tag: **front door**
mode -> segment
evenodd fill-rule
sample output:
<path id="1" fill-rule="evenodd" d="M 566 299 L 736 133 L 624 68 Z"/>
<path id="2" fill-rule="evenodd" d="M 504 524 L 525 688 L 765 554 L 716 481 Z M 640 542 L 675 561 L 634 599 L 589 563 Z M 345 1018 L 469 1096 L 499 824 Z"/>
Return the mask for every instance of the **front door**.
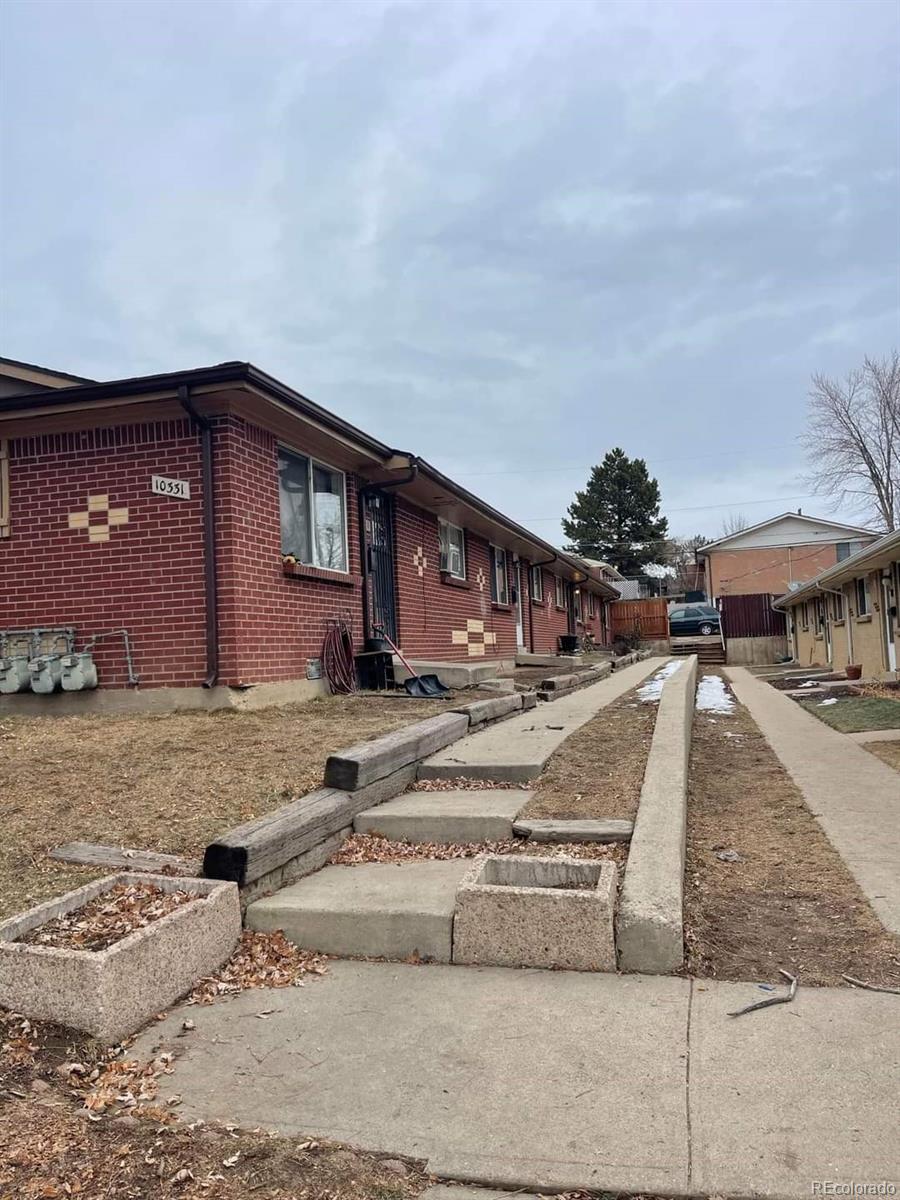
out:
<path id="1" fill-rule="evenodd" d="M 376 628 L 383 629 L 391 640 L 397 642 L 397 630 L 395 586 L 393 498 L 388 492 L 364 491 L 363 505 L 365 598 L 366 604 L 366 636 L 376 636 Z"/>
<path id="2" fill-rule="evenodd" d="M 882 579 L 883 591 L 883 613 L 885 642 L 887 654 L 887 666 L 889 671 L 896 672 L 897 668 L 897 659 L 896 644 L 894 638 L 894 616 L 896 612 L 897 598 L 894 591 L 893 572 L 890 576 Z"/>
<path id="3" fill-rule="evenodd" d="M 513 565 L 513 584 L 515 592 L 516 644 L 518 648 L 524 648 L 523 602 L 521 585 L 522 581 L 522 571 L 520 562 L 516 560 Z"/>

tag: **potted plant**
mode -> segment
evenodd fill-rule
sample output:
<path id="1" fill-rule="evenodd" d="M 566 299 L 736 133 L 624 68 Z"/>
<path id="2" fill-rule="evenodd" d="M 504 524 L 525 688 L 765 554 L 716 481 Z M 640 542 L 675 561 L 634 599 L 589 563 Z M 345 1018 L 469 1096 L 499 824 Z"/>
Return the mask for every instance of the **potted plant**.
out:
<path id="1" fill-rule="evenodd" d="M 849 680 L 860 680 L 862 673 L 862 664 L 848 664 L 845 671 L 846 677 Z"/>

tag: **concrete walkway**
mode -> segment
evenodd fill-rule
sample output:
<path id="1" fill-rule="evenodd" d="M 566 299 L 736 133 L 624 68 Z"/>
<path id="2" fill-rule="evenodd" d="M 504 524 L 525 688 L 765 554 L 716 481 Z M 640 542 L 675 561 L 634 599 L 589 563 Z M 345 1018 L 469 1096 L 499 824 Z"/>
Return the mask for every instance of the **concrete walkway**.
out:
<path id="1" fill-rule="evenodd" d="M 214 1119 L 337 1140 L 371 1150 L 422 1158 L 439 1178 L 530 1191 L 579 1188 L 667 1195 L 809 1197 L 812 1180 L 896 1181 L 900 1176 L 900 1147 L 895 1126 L 900 1034 L 897 996 L 840 989 L 802 988 L 794 1002 L 733 1020 L 727 1012 L 766 995 L 755 986 L 678 978 L 334 961 L 326 975 L 298 988 L 247 991 L 231 1000 L 188 1010 L 196 1029 L 179 1037 L 185 1009 L 176 1010 L 142 1034 L 130 1053 L 139 1058 L 170 1045 L 178 1056 L 167 1088 L 183 1097 L 181 1120 Z"/>
<path id="2" fill-rule="evenodd" d="M 657 670 L 667 659 L 650 658 L 618 671 L 600 682 L 583 688 L 550 704 L 545 704 L 475 733 L 427 759 L 419 768 L 419 778 L 465 778 L 523 782 L 536 778 L 554 751 L 572 734 L 601 710 Z"/>
<path id="3" fill-rule="evenodd" d="M 847 865 L 887 930 L 900 935 L 900 778 L 895 770 L 837 731 L 830 728 L 779 691 L 753 677 L 746 669 L 734 667 L 725 669 L 738 700 L 745 705 L 777 755 L 803 794 L 804 800 Z"/>
<path id="4" fill-rule="evenodd" d="M 895 741 L 900 740 L 900 728 L 894 729 L 869 730 L 849 733 L 846 736 L 859 743 L 863 743 L 889 741 Z"/>

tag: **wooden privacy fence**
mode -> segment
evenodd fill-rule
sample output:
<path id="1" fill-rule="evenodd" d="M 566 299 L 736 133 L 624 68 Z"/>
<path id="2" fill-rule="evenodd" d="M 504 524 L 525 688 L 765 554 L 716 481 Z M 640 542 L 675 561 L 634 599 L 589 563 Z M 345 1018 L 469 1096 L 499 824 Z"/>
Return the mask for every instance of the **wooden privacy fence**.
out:
<path id="1" fill-rule="evenodd" d="M 610 631 L 614 641 L 618 635 L 638 633 L 642 639 L 668 639 L 669 635 L 667 600 L 659 598 L 613 602 L 609 605 L 610 623 Z"/>
<path id="2" fill-rule="evenodd" d="M 724 638 L 782 637 L 786 635 L 786 620 L 783 612 L 773 610 L 771 606 L 773 598 L 771 594 L 744 594 L 740 595 L 726 595 L 718 598 L 717 603 L 721 616 Z"/>

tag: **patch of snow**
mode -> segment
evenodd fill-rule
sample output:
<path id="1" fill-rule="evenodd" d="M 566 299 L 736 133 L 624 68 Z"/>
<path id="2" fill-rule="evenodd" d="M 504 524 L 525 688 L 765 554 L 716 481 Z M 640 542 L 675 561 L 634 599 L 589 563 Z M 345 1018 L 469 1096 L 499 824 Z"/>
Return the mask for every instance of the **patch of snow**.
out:
<path id="1" fill-rule="evenodd" d="M 826 698 L 819 702 L 818 706 L 826 706 L 833 705 L 838 703 L 838 699 L 833 697 L 831 698 Z"/>
<path id="2" fill-rule="evenodd" d="M 711 712 L 724 715 L 728 715 L 734 712 L 735 702 L 726 689 L 724 682 L 719 675 L 706 675 L 701 678 L 697 691 L 696 706 L 697 711 Z"/>
<path id="3" fill-rule="evenodd" d="M 682 666 L 684 662 L 677 660 L 672 660 L 666 664 L 644 685 L 638 689 L 638 696 L 643 703 L 658 702 L 661 696 L 663 686 L 667 678 Z"/>

